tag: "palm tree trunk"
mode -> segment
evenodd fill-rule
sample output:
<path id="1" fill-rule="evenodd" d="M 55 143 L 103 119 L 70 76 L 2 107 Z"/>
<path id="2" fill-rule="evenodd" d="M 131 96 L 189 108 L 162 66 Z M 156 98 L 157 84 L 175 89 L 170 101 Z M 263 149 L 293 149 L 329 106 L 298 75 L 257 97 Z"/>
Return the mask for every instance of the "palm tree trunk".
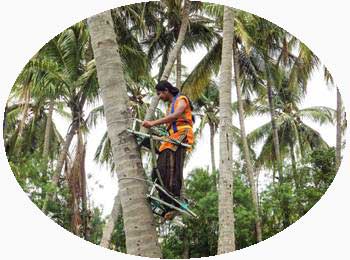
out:
<path id="1" fill-rule="evenodd" d="M 75 121 L 74 120 L 65 138 L 65 141 L 61 149 L 58 159 L 56 168 L 54 173 L 52 177 L 52 184 L 54 188 L 56 188 L 58 184 L 61 172 L 70 146 L 71 142 L 79 127 L 79 124 Z M 46 214 L 47 212 L 48 202 L 55 196 L 56 192 L 50 193 L 48 192 L 45 197 L 44 203 L 43 204 L 42 211 Z"/>
<path id="2" fill-rule="evenodd" d="M 83 233 L 85 239 L 89 241 L 90 239 L 90 231 L 88 227 L 89 217 L 89 213 L 87 201 L 87 191 L 86 172 L 85 168 L 86 148 L 86 140 L 83 146 L 82 151 L 82 155 L 80 169 L 81 190 L 81 195 L 82 211 L 81 213 L 82 217 Z M 82 141 L 83 143 L 82 135 L 81 137 Z"/>
<path id="3" fill-rule="evenodd" d="M 296 160 L 294 152 L 294 146 L 292 141 L 289 141 L 290 157 L 291 155 L 292 169 L 293 177 L 295 184 L 295 185 L 298 190 L 299 186 L 298 174 L 297 171 Z"/>
<path id="4" fill-rule="evenodd" d="M 232 131 L 231 89 L 232 69 L 232 53 L 234 16 L 231 8 L 224 6 L 224 13 L 223 37 L 222 58 L 222 62 L 220 72 L 220 91 L 219 95 L 220 107 L 220 135 L 220 144 L 219 187 L 218 195 L 219 199 L 218 211 L 219 219 L 218 254 L 221 254 L 231 252 L 235 250 L 234 220 L 233 207 L 233 193 L 232 146 L 233 142 Z"/>
<path id="5" fill-rule="evenodd" d="M 215 150 L 214 143 L 215 131 L 215 127 L 213 123 L 209 122 L 210 132 L 210 144 L 211 158 L 212 170 L 212 174 L 214 173 L 216 169 L 215 160 Z"/>
<path id="6" fill-rule="evenodd" d="M 176 63 L 176 87 L 179 89 L 181 89 L 181 84 L 182 70 L 181 65 L 182 67 L 181 54 L 181 48 L 177 54 Z"/>
<path id="7" fill-rule="evenodd" d="M 341 162 L 341 148 L 342 138 L 341 134 L 342 118 L 342 102 L 340 93 L 338 87 L 337 89 L 337 101 L 336 120 L 336 169 L 338 170 L 340 166 Z"/>
<path id="8" fill-rule="evenodd" d="M 19 124 L 19 129 L 18 136 L 21 137 L 23 132 L 24 127 L 26 119 L 27 119 L 28 112 L 30 99 L 30 90 L 27 86 L 27 88 L 23 88 L 25 89 L 24 98 L 24 105 L 23 109 L 22 116 L 21 120 Z"/>
<path id="9" fill-rule="evenodd" d="M 177 41 L 174 48 L 172 50 L 169 55 L 167 63 L 165 67 L 162 75 L 161 80 L 166 80 L 168 79 L 171 72 L 171 70 L 176 59 L 180 51 L 183 44 L 189 23 L 189 13 L 190 1 L 186 0 L 185 1 L 185 2 L 182 13 L 182 21 Z M 152 98 L 151 103 L 147 111 L 145 116 L 145 120 L 150 120 L 153 118 L 154 112 L 159 102 L 159 98 L 157 95 Z M 148 132 L 148 128 L 141 127 L 141 132 Z"/>
<path id="10" fill-rule="evenodd" d="M 176 55 L 176 87 L 179 89 L 181 89 L 181 78 L 182 70 L 181 65 L 182 67 L 181 54 L 181 48 Z M 182 183 L 180 195 L 180 198 L 185 198 L 185 183 L 184 179 L 182 179 Z"/>
<path id="11" fill-rule="evenodd" d="M 108 218 L 108 220 L 103 230 L 102 238 L 100 244 L 100 246 L 107 248 L 109 247 L 110 242 L 115 225 L 119 216 L 121 212 L 121 204 L 120 200 L 119 193 L 115 196 L 113 207 L 111 213 Z"/>
<path id="12" fill-rule="evenodd" d="M 127 178 L 133 178 L 144 179 L 145 177 L 140 154 L 135 138 L 125 131 L 129 126 L 131 116 L 128 107 L 128 98 L 121 61 L 110 11 L 106 11 L 88 19 L 88 23 L 96 65 L 98 81 L 101 88 L 101 92 L 107 124 L 108 133 L 111 143 L 114 161 L 116 166 L 119 183 L 119 191 L 123 214 L 127 253 L 141 256 L 159 258 L 162 256 L 159 244 L 153 215 L 149 204 L 146 199 L 147 185 L 145 182 L 134 179 L 124 179 Z"/>
<path id="13" fill-rule="evenodd" d="M 83 138 L 81 130 L 79 130 L 77 136 L 77 145 L 75 151 L 74 158 L 73 162 L 71 166 L 66 167 L 68 170 L 66 176 L 71 195 L 71 208 L 72 212 L 71 225 L 73 233 L 79 236 L 83 237 L 88 240 L 87 231 L 87 218 L 86 195 L 85 172 L 85 150 L 86 146 L 83 142 Z M 83 207 L 80 210 L 80 205 Z"/>
<path id="14" fill-rule="evenodd" d="M 238 108 L 240 127 L 241 139 L 243 147 L 243 152 L 244 158 L 246 165 L 247 173 L 251 191 L 251 196 L 255 211 L 255 226 L 257 238 L 258 242 L 262 241 L 262 235 L 260 214 L 257 189 L 256 186 L 256 182 L 254 178 L 254 172 L 251 160 L 251 158 L 247 140 L 245 126 L 244 117 L 244 113 L 242 99 L 241 90 L 240 73 L 238 57 L 237 48 L 236 44 L 234 44 L 233 53 L 234 70 L 235 74 L 234 74 L 236 89 L 237 96 Z"/>
<path id="15" fill-rule="evenodd" d="M 274 101 L 273 100 L 272 85 L 270 77 L 270 71 L 267 67 L 266 71 L 267 83 L 268 100 L 271 119 L 272 131 L 274 148 L 277 165 L 277 169 L 279 176 L 279 182 L 282 183 L 283 181 L 283 176 L 282 163 L 280 153 L 280 148 L 278 135 L 278 131 L 275 118 L 276 118 L 275 113 Z"/>
<path id="16" fill-rule="evenodd" d="M 43 149 L 43 157 L 45 161 L 47 156 L 48 156 L 50 142 L 52 123 L 52 118 L 54 107 L 54 101 L 52 100 L 50 100 L 49 107 L 49 111 L 47 117 L 46 125 L 45 129 L 45 133 Z"/>
<path id="17" fill-rule="evenodd" d="M 273 141 L 274 149 L 275 153 L 277 170 L 278 174 L 279 185 L 283 185 L 284 180 L 282 164 L 280 153 L 280 147 L 279 142 L 278 131 L 275 118 L 275 109 L 273 99 L 272 86 L 270 71 L 268 65 L 266 65 L 267 69 L 266 68 L 267 86 L 268 98 L 271 121 Z M 286 228 L 290 225 L 290 211 L 288 207 L 288 202 L 286 197 L 283 193 L 281 198 L 280 199 L 280 206 L 283 212 L 283 217 L 282 224 L 283 222 L 283 227 Z M 267 63 L 266 60 L 265 63 Z"/>

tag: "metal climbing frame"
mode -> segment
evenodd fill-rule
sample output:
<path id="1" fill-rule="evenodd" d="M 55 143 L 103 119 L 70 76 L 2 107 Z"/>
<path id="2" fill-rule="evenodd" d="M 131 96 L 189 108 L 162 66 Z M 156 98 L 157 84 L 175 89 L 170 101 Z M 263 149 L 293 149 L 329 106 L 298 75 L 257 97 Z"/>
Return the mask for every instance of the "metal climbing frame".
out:
<path id="1" fill-rule="evenodd" d="M 156 154 L 155 148 L 154 141 L 168 142 L 177 145 L 182 146 L 187 148 L 192 146 L 191 145 L 184 143 L 165 135 L 146 134 L 135 130 L 136 126 L 136 122 L 143 122 L 138 119 L 134 119 L 133 125 L 132 129 L 127 129 L 128 132 L 139 138 L 139 143 L 141 146 L 145 138 L 149 139 L 150 148 L 152 159 L 152 166 L 157 175 L 156 181 L 145 180 L 140 178 L 126 177 L 119 180 L 128 179 L 133 179 L 147 182 L 150 186 L 150 190 L 146 197 L 150 200 L 151 207 L 154 213 L 158 215 L 162 215 L 160 211 L 164 211 L 166 207 L 173 209 L 190 217 L 199 218 L 189 207 L 188 203 L 177 198 L 165 189 L 161 178 L 160 173 L 157 167 Z M 156 191 L 164 193 L 167 197 L 171 199 L 179 207 L 166 202 L 161 199 L 156 195 Z M 159 129 L 157 132 L 160 133 Z"/>
<path id="2" fill-rule="evenodd" d="M 178 199 L 172 195 L 167 191 L 160 185 L 155 181 L 154 182 L 140 178 L 132 177 L 124 177 L 118 181 L 123 180 L 132 179 L 142 181 L 149 183 L 151 187 L 150 192 L 146 195 L 148 199 L 150 199 L 151 203 L 154 207 L 161 208 L 164 206 L 171 208 L 189 216 L 192 217 L 198 218 L 198 217 L 189 207 L 187 203 Z M 157 189 L 164 193 L 165 195 L 175 202 L 175 203 L 179 205 L 179 207 L 173 205 L 164 201 L 157 197 L 155 193 Z M 162 214 L 159 214 L 156 212 L 157 216 Z"/>

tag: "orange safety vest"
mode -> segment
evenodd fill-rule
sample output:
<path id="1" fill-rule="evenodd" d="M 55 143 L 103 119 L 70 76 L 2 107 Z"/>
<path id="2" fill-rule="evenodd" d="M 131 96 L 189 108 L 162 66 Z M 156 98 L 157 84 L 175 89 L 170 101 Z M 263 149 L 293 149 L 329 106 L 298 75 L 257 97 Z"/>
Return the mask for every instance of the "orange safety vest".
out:
<path id="1" fill-rule="evenodd" d="M 168 115 L 174 112 L 179 104 L 179 100 L 184 100 L 186 104 L 186 107 L 184 111 L 174 122 L 167 124 L 167 128 L 169 133 L 169 137 L 177 140 L 182 141 L 186 138 L 187 144 L 193 144 L 194 138 L 193 129 L 192 112 L 189 101 L 187 97 L 182 95 L 178 95 L 174 97 L 173 102 L 169 105 L 168 109 L 167 114 Z M 177 145 L 167 142 L 163 142 L 159 149 L 160 152 L 166 149 L 170 149 L 174 151 L 177 149 Z M 188 150 L 192 150 L 189 147 Z"/>

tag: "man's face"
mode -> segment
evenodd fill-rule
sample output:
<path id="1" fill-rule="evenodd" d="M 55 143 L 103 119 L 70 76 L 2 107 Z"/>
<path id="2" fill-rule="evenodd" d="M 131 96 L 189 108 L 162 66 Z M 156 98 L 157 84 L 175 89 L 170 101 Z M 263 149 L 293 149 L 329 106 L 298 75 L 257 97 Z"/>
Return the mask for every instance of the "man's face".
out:
<path id="1" fill-rule="evenodd" d="M 168 90 L 164 90 L 166 91 L 157 91 L 157 94 L 161 100 L 165 102 L 168 101 L 169 101 L 169 94 L 170 94 Z"/>

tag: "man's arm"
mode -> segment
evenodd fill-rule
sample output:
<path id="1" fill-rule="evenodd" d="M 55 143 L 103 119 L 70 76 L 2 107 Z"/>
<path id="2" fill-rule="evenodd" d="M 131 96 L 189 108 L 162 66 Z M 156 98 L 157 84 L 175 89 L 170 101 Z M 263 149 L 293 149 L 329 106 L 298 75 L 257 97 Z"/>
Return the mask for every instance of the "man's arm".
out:
<path id="1" fill-rule="evenodd" d="M 171 123 L 177 119 L 182 114 L 183 114 L 186 108 L 186 102 L 182 99 L 181 99 L 177 102 L 179 103 L 176 109 L 175 109 L 174 113 L 169 114 L 169 115 L 157 120 L 151 121 L 144 121 L 142 124 L 144 127 L 149 128 L 153 126 L 169 123 Z"/>

